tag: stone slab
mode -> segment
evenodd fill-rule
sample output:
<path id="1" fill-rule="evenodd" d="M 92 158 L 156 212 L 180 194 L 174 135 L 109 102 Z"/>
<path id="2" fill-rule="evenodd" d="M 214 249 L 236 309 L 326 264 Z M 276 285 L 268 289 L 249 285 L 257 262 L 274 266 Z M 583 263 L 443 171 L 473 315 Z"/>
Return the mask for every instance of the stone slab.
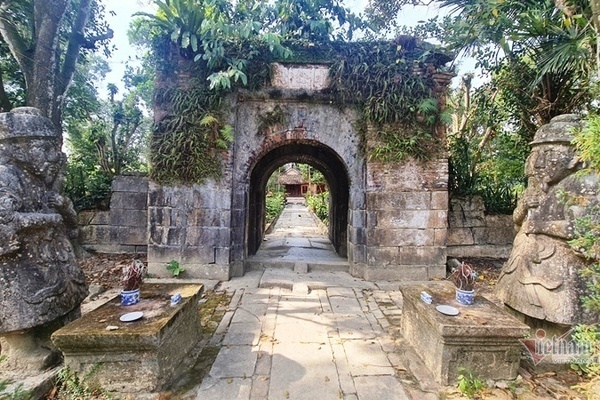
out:
<path id="1" fill-rule="evenodd" d="M 196 394 L 195 400 L 220 400 L 227 399 L 246 400 L 250 399 L 250 395 L 252 382 L 250 378 L 246 379 L 240 378 L 226 379 L 222 379 L 207 377 L 202 383 Z"/>
<path id="2" fill-rule="evenodd" d="M 274 345 L 269 394 L 269 400 L 298 399 L 337 399 L 340 389 L 337 377 L 337 372 L 331 349 L 328 345 L 312 343 L 279 343 Z"/>
<path id="3" fill-rule="evenodd" d="M 363 376 L 354 378 L 357 393 L 360 400 L 409 400 L 409 399 L 398 379 L 392 376 Z"/>
<path id="4" fill-rule="evenodd" d="M 253 375 L 257 360 L 258 353 L 253 346 L 243 345 L 245 346 L 226 346 L 221 348 L 213 364 L 209 374 L 215 378 L 245 378 L 250 377 Z"/>
<path id="5" fill-rule="evenodd" d="M 200 338 L 200 327 L 197 308 L 203 286 L 188 284 L 147 284 L 142 287 L 140 302 L 132 306 L 122 306 L 118 296 L 55 332 L 52 336 L 52 341 L 64 354 L 65 364 L 77 373 L 84 374 L 93 369 L 95 378 L 101 386 L 110 391 L 126 393 L 152 392 L 165 388 L 187 365 L 184 361 Z M 141 311 L 145 314 L 142 319 L 132 322 L 120 322 L 120 316 L 133 311 Z M 175 293 L 180 293 L 183 299 L 178 306 L 170 306 L 170 296 Z M 109 325 L 118 328 L 113 330 L 106 330 Z"/>
<path id="6" fill-rule="evenodd" d="M 347 358 L 349 362 L 350 370 L 353 377 L 361 376 L 380 375 L 394 375 L 395 371 L 382 349 L 377 341 L 367 340 L 346 340 L 343 344 Z"/>
<path id="7" fill-rule="evenodd" d="M 455 293 L 454 286 L 449 282 L 418 282 L 400 284 L 404 305 L 401 324 L 403 337 L 411 344 L 426 366 L 432 373 L 437 382 L 443 385 L 454 384 L 459 374 L 459 368 L 471 369 L 475 375 L 482 379 L 509 380 L 516 378 L 520 360 L 521 348 L 518 340 L 528 334 L 529 328 L 508 313 L 481 296 L 476 297 L 475 303 L 470 306 L 463 306 L 454 300 Z M 441 304 L 448 304 L 458 309 L 460 314 L 456 316 L 447 316 L 437 311 L 435 307 Z M 420 299 L 420 291 L 426 291 L 432 295 L 434 304 L 425 304 Z"/>

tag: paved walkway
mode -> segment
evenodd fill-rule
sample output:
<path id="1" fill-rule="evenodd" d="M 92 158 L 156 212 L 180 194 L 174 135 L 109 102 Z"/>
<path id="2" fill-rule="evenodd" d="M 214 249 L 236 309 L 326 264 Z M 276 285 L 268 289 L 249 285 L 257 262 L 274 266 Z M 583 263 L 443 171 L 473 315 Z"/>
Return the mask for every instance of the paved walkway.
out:
<path id="1" fill-rule="evenodd" d="M 250 264 L 263 267 L 275 263 L 286 266 L 292 266 L 296 262 L 309 264 L 314 268 L 330 269 L 336 266 L 348 270 L 348 264 L 346 259 L 336 254 L 331 243 L 326 235 L 326 228 L 319 226 L 316 216 L 307 209 L 303 202 L 304 198 L 289 198 L 286 206 L 277 220 L 272 232 L 266 235 L 262 244 L 257 253 L 249 259 Z"/>
<path id="2" fill-rule="evenodd" d="M 390 326 L 390 321 L 397 323 L 401 313 L 402 299 L 394 284 L 382 282 L 378 284 L 354 278 L 344 271 L 313 271 L 298 273 L 289 268 L 268 268 L 249 272 L 243 277 L 224 283 L 221 288 L 233 294 L 232 303 L 208 346 L 222 346 L 212 367 L 199 387 L 193 390 L 191 398 L 209 399 L 347 399 L 372 400 L 433 399 L 437 397 L 402 384 L 399 373 L 406 370 L 397 352 L 397 341 Z M 308 239 L 309 245 L 295 246 L 298 241 L 287 236 L 289 232 L 286 227 L 285 239 L 289 252 L 280 249 L 284 258 L 296 247 L 303 248 L 296 255 L 295 261 L 299 262 L 298 254 L 314 248 L 313 243 L 322 243 Z M 302 221 L 307 221 L 300 206 L 288 207 L 285 211 L 299 216 Z M 289 218 L 284 215 L 278 222 L 287 226 Z M 315 234 L 303 223 L 302 230 L 309 235 Z"/>

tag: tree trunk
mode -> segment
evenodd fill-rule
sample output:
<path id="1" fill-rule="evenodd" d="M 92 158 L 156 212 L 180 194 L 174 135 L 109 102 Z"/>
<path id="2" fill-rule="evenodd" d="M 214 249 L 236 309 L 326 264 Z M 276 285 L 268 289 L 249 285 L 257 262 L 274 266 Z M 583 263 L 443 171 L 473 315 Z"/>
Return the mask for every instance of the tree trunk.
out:
<path id="1" fill-rule="evenodd" d="M 590 0 L 590 5 L 592 12 L 592 20 L 595 32 L 596 32 L 596 72 L 598 77 L 600 77 L 600 0 Z"/>
<path id="2" fill-rule="evenodd" d="M 60 60 L 58 54 L 58 38 L 60 25 L 68 5 L 68 0 L 34 0 L 35 46 L 33 72 L 27 85 L 27 104 L 41 110 L 42 114 L 52 120 L 56 127 L 60 129 L 61 118 L 56 103 L 61 103 L 64 93 L 58 93 L 57 86 L 59 80 L 56 74 L 57 67 Z"/>

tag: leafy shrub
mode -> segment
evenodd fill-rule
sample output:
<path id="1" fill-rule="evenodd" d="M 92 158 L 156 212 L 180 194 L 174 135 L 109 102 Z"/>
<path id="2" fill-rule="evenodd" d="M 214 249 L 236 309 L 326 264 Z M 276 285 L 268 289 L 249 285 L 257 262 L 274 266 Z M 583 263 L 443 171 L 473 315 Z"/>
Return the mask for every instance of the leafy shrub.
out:
<path id="1" fill-rule="evenodd" d="M 494 150 L 483 157 L 476 156 L 477 150 L 472 148 L 472 143 L 462 136 L 451 137 L 449 141 L 449 189 L 452 195 L 463 196 L 472 196 L 477 195 L 481 196 L 488 214 L 496 214 L 511 215 L 516 206 L 518 195 L 525 187 L 524 164 L 528 148 L 517 139 L 504 135 L 503 140 L 498 139 Z"/>
<path id="2" fill-rule="evenodd" d="M 266 197 L 266 222 L 269 223 L 276 219 L 282 211 L 285 205 L 285 194 L 282 192 L 269 192 Z"/>
<path id="3" fill-rule="evenodd" d="M 76 210 L 92 209 L 107 210 L 109 206 L 111 186 L 112 179 L 98 167 L 93 165 L 87 165 L 82 162 L 71 161 L 67 164 L 65 193 L 72 201 Z"/>
<path id="4" fill-rule="evenodd" d="M 318 218 L 326 224 L 328 224 L 329 216 L 329 192 L 324 192 L 319 194 L 306 196 L 306 202 L 308 206 L 315 214 Z"/>

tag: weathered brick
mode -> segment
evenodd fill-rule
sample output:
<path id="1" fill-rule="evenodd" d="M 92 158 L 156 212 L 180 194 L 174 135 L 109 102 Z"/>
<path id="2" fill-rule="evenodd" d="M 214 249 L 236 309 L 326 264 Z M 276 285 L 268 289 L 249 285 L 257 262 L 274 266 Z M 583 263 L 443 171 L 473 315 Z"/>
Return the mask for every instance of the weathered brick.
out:
<path id="1" fill-rule="evenodd" d="M 142 227 L 147 225 L 147 211 L 143 210 L 125 210 L 117 209 L 115 210 L 111 210 L 110 217 L 112 227 L 113 226 L 125 226 Z"/>
<path id="2" fill-rule="evenodd" d="M 393 192 L 373 193 L 368 196 L 368 206 L 370 210 L 425 210 L 430 209 L 431 204 L 430 197 L 430 193 L 425 191 L 418 192 Z"/>
<path id="3" fill-rule="evenodd" d="M 123 192 L 113 192 L 111 197 L 110 208 L 112 210 L 116 209 L 135 210 L 146 210 L 148 197 L 147 193 Z"/>
<path id="4" fill-rule="evenodd" d="M 376 266 L 367 266 L 365 270 L 365 279 L 373 281 L 385 280 L 390 281 L 424 281 L 428 279 L 428 267 L 420 265 L 422 266 L 401 265 L 396 264 L 392 265 L 388 265 L 384 267 Z"/>
<path id="5" fill-rule="evenodd" d="M 118 231 L 118 245 L 147 245 L 148 241 L 148 233 L 146 227 L 120 227 L 115 229 Z"/>
<path id="6" fill-rule="evenodd" d="M 386 210 L 377 212 L 377 228 L 405 229 L 410 228 L 424 229 L 429 228 L 445 228 L 447 225 L 447 216 L 446 211 L 440 210 L 430 210 L 416 211 L 412 210 L 392 211 Z"/>
<path id="7" fill-rule="evenodd" d="M 183 249 L 182 254 L 182 263 L 201 264 L 215 264 L 215 248 L 212 246 L 197 246 L 195 247 L 187 247 Z"/>
<path id="8" fill-rule="evenodd" d="M 367 246 L 367 263 L 370 265 L 378 264 L 385 265 L 395 263 L 398 256 L 399 247 L 379 247 Z"/>
<path id="9" fill-rule="evenodd" d="M 143 193 L 147 193 L 149 189 L 149 183 L 148 178 L 144 177 L 124 176 L 117 176 L 112 180 L 111 190 L 114 192 L 122 192 Z"/>
<path id="10" fill-rule="evenodd" d="M 434 245 L 437 246 L 447 246 L 448 229 L 435 229 L 434 232 L 435 232 L 434 239 Z"/>
<path id="11" fill-rule="evenodd" d="M 449 195 L 447 191 L 433 191 L 435 192 L 431 192 L 431 209 L 438 210 L 447 210 L 449 207 Z"/>
<path id="12" fill-rule="evenodd" d="M 430 246 L 434 245 L 434 239 L 435 231 L 432 229 L 376 229 L 369 231 L 367 242 L 368 246 L 380 246 L 384 247 L 399 246 Z"/>
<path id="13" fill-rule="evenodd" d="M 446 261 L 446 248 L 442 246 L 430 246 L 424 247 L 406 246 L 398 248 L 398 258 L 396 261 L 397 264 L 408 265 L 443 265 Z"/>
<path id="14" fill-rule="evenodd" d="M 91 225 L 109 225 L 110 223 L 110 211 L 95 211 L 93 217 L 90 222 Z"/>
<path id="15" fill-rule="evenodd" d="M 452 228 L 448 230 L 448 235 L 446 243 L 450 246 L 455 245 L 471 245 L 475 243 L 473 235 L 472 229 L 468 228 Z"/>

